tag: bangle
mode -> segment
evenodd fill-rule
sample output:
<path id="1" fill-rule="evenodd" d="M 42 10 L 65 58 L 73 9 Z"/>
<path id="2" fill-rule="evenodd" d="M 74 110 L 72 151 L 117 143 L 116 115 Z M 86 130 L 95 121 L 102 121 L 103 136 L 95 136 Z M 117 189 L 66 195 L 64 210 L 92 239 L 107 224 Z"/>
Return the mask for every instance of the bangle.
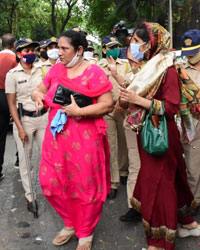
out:
<path id="1" fill-rule="evenodd" d="M 82 107 L 83 113 L 84 118 L 86 118 L 86 115 L 84 107 L 83 109 Z"/>
<path id="2" fill-rule="evenodd" d="M 120 86 L 124 88 L 126 87 L 126 82 L 125 81 L 121 83 Z"/>

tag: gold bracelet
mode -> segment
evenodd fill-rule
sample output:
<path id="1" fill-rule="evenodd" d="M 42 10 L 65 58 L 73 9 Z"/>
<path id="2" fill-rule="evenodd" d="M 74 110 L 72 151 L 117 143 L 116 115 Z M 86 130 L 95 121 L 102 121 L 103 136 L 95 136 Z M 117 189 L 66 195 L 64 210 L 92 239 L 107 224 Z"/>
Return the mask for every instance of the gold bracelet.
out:
<path id="1" fill-rule="evenodd" d="M 86 115 L 84 107 L 83 109 L 82 107 L 83 113 L 84 118 L 86 118 Z"/>

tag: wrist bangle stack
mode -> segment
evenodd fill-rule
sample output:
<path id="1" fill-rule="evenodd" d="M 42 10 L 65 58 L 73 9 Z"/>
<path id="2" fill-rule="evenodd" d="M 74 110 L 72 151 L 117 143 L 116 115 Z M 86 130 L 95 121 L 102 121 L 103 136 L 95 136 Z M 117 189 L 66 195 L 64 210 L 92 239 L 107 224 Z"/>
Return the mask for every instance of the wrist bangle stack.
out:
<path id="1" fill-rule="evenodd" d="M 125 81 L 120 84 L 122 86 L 120 87 L 125 87 L 126 86 L 126 82 Z"/>

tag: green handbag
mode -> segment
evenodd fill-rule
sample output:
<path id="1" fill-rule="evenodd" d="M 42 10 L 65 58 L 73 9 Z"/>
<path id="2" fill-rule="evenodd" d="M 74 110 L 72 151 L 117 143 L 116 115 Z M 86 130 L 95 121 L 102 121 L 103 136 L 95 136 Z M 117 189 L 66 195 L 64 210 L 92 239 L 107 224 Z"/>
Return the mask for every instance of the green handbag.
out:
<path id="1" fill-rule="evenodd" d="M 168 132 L 166 119 L 164 113 L 165 110 L 163 101 L 162 100 L 163 115 L 159 115 L 159 122 L 156 127 L 153 125 L 152 118 L 152 112 L 153 102 L 155 101 L 152 100 L 149 113 L 147 115 L 144 124 L 142 128 L 141 136 L 142 144 L 144 151 L 150 154 L 160 156 L 164 154 L 168 151 Z"/>

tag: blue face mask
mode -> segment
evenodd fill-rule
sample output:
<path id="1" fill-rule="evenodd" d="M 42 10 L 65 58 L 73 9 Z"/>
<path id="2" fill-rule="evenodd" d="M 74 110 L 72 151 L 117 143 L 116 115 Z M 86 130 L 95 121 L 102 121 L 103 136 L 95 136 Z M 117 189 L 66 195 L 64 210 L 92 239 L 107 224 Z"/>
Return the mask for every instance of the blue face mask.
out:
<path id="1" fill-rule="evenodd" d="M 130 47 L 131 53 L 134 59 L 138 60 L 142 60 L 144 58 L 144 54 L 145 50 L 144 52 L 140 52 L 139 50 L 141 45 L 145 44 L 145 42 L 141 44 L 130 43 Z"/>
<path id="2" fill-rule="evenodd" d="M 33 64 L 34 60 L 35 62 L 36 57 L 36 53 L 32 52 L 30 53 L 24 53 L 26 54 L 21 53 L 21 59 L 24 63 L 29 64 Z"/>

